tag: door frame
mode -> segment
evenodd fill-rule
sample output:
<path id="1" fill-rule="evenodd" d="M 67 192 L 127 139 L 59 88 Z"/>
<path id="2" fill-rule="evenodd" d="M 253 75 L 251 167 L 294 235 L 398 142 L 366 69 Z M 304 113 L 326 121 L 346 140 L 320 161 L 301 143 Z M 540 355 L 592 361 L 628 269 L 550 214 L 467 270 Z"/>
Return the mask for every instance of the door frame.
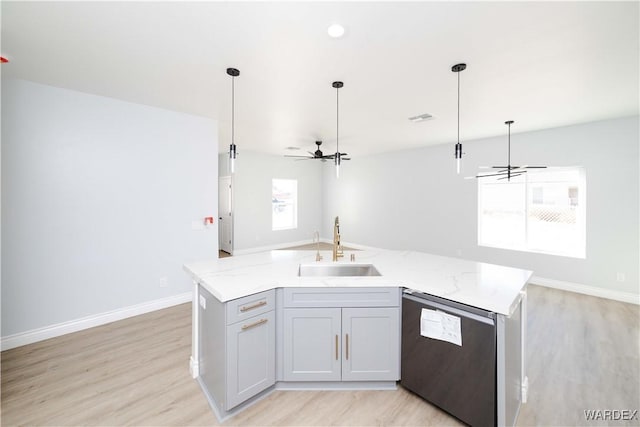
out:
<path id="1" fill-rule="evenodd" d="M 227 175 L 225 176 L 220 176 L 218 183 L 218 215 L 219 219 L 218 223 L 219 225 L 218 236 L 219 234 L 218 244 L 219 250 L 230 253 L 228 254 L 233 255 L 234 245 L 234 203 L 233 180 L 233 175 Z M 229 234 L 230 242 L 228 250 L 223 249 L 221 244 L 224 234 L 222 228 L 223 228 L 221 219 L 223 214 L 219 211 L 220 207 L 220 202 L 222 195 L 220 191 L 221 184 L 228 180 L 229 184 L 229 218 L 230 226 Z"/>

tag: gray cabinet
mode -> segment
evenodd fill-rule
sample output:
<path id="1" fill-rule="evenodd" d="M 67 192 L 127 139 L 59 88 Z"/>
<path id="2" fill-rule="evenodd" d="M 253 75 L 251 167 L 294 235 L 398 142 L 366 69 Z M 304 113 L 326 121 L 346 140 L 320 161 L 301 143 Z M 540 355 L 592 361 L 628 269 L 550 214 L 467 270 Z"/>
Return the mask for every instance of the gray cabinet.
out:
<path id="1" fill-rule="evenodd" d="M 227 376 L 227 409 L 232 408 L 252 397 L 271 386 L 275 383 L 275 311 L 265 313 L 231 325 L 227 326 L 227 359 L 228 363 Z"/>
<path id="2" fill-rule="evenodd" d="M 399 379 L 400 335 L 400 309 L 388 307 L 376 308 L 342 308 L 342 330 L 344 346 L 342 368 L 342 380 L 347 381 L 385 380 L 394 381 Z"/>
<path id="3" fill-rule="evenodd" d="M 399 379 L 400 326 L 399 289 L 395 288 L 328 289 L 318 288 L 285 288 L 283 318 L 283 380 L 288 381 L 395 381 Z M 362 301 L 380 305 L 379 307 L 361 307 Z"/>
<path id="4" fill-rule="evenodd" d="M 275 294 L 273 290 L 252 295 L 225 303 L 221 302 L 199 285 L 199 370 L 200 381 L 204 385 L 209 396 L 221 412 L 226 412 L 275 384 Z"/>
<path id="5" fill-rule="evenodd" d="M 284 323 L 285 327 L 284 340 L 284 381 L 341 381 L 341 308 L 313 308 L 297 309 L 284 309 Z"/>

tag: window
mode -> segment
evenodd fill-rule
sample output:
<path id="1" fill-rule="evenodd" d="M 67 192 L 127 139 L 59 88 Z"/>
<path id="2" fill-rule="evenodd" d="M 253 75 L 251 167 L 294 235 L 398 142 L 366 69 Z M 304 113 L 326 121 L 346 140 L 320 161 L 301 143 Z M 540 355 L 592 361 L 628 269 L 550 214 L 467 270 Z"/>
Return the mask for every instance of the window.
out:
<path id="1" fill-rule="evenodd" d="M 478 245 L 483 246 L 567 256 L 581 258 L 585 258 L 585 179 L 584 168 L 549 168 L 537 171 L 529 170 L 526 174 L 513 178 L 509 181 L 492 178 L 478 179 Z"/>
<path id="2" fill-rule="evenodd" d="M 273 179 L 272 182 L 272 230 L 278 230 L 293 229 L 297 228 L 297 180 Z"/>

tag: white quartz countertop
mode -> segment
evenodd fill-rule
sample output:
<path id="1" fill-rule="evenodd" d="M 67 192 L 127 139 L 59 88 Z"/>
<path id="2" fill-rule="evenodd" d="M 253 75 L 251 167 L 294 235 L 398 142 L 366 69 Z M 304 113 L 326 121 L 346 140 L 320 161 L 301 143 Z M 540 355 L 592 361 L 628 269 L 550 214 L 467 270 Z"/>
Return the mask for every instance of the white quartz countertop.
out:
<path id="1" fill-rule="evenodd" d="M 184 264 L 184 270 L 223 303 L 228 301 L 278 287 L 402 287 L 451 300 L 501 314 L 510 315 L 521 298 L 521 294 L 533 272 L 526 270 L 417 252 L 383 250 L 345 251 L 344 257 L 339 260 L 338 264 L 350 264 L 350 254 L 355 253 L 355 264 L 373 264 L 382 276 L 338 277 L 298 277 L 299 264 L 332 264 L 330 251 L 319 251 L 324 258 L 319 263 L 315 261 L 316 251 L 300 251 L 277 250 Z"/>

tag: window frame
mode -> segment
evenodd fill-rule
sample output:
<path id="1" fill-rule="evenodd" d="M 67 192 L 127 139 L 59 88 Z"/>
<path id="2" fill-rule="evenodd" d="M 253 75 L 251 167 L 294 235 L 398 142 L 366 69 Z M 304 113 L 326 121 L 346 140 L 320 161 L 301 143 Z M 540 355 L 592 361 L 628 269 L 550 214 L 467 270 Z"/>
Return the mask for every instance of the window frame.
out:
<path id="1" fill-rule="evenodd" d="M 272 221 L 271 225 L 272 231 L 293 230 L 298 228 L 298 179 L 272 178 L 271 202 L 272 202 L 271 208 L 272 210 Z M 276 214 L 274 207 L 275 203 L 274 202 L 275 197 L 274 192 L 274 188 L 276 185 L 276 181 L 287 181 L 293 184 L 293 200 L 285 202 L 279 202 L 282 204 L 292 206 L 293 210 L 293 223 L 282 227 L 276 227 L 274 223 L 274 219 Z"/>
<path id="2" fill-rule="evenodd" d="M 586 205 L 587 201 L 586 178 L 586 169 L 581 166 L 574 166 L 572 167 L 552 167 L 541 170 L 533 171 L 529 170 L 527 173 L 512 179 L 512 184 L 514 180 L 524 184 L 524 188 L 522 196 L 524 204 L 523 214 L 524 214 L 523 246 L 502 246 L 497 244 L 487 243 L 482 241 L 483 232 L 482 223 L 483 225 L 482 201 L 483 185 L 489 182 L 495 183 L 496 179 L 478 178 L 477 205 L 477 244 L 481 247 L 493 248 L 514 251 L 559 256 L 580 259 L 586 259 Z M 529 216 L 531 205 L 529 198 L 530 186 L 537 184 L 536 182 L 530 182 L 530 177 L 534 177 L 537 175 L 552 172 L 567 172 L 565 171 L 578 172 L 578 204 L 576 210 L 576 222 L 579 229 L 579 240 L 575 246 L 579 249 L 568 252 L 560 250 L 558 251 L 547 250 L 531 247 L 530 242 L 530 231 Z M 500 183 L 500 185 L 509 185 L 509 183 Z"/>

